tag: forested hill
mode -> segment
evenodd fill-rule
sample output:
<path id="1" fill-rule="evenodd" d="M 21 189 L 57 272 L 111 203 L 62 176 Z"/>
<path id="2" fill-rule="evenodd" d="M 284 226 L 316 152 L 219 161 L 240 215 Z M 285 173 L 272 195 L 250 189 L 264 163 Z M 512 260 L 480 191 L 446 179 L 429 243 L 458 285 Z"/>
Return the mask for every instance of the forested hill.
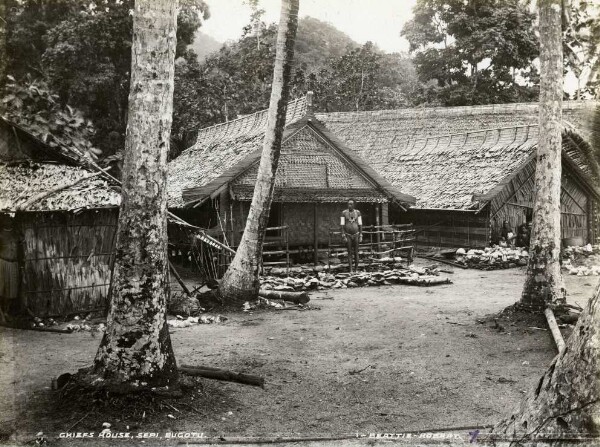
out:
<path id="1" fill-rule="evenodd" d="M 311 67 L 311 71 L 317 72 L 326 67 L 328 61 L 332 58 L 337 58 L 343 55 L 348 48 L 355 48 L 360 46 L 346 34 L 331 24 L 311 17 L 305 16 L 299 20 L 295 49 L 295 60 L 297 66 Z M 196 33 L 193 42 L 190 47 L 196 54 L 200 62 L 204 61 L 208 55 L 217 51 L 225 44 L 218 41 L 211 36 L 203 32 L 201 28 Z"/>
<path id="2" fill-rule="evenodd" d="M 309 71 L 313 72 L 317 72 L 326 67 L 331 59 L 340 58 L 348 49 L 360 46 L 346 34 L 335 27 L 332 24 L 307 16 L 299 20 L 295 49 L 295 65 L 309 67 Z"/>
<path id="3" fill-rule="evenodd" d="M 220 49 L 223 43 L 218 41 L 211 36 L 205 33 L 199 29 L 194 36 L 194 40 L 190 47 L 198 57 L 199 61 L 203 61 L 208 55 Z"/>

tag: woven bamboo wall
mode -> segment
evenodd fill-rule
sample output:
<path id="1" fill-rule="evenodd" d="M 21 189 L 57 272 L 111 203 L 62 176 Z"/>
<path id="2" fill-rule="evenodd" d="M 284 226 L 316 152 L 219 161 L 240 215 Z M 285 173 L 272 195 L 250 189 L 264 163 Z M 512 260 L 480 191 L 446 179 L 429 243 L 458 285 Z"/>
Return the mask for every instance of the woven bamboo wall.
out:
<path id="1" fill-rule="evenodd" d="M 410 209 L 405 213 L 392 208 L 389 222 L 397 224 L 413 223 L 415 232 L 418 249 L 441 248 L 471 247 L 475 248 L 486 247 L 489 243 L 489 227 L 486 209 L 479 213 L 450 210 L 436 210 Z"/>
<path id="2" fill-rule="evenodd" d="M 116 209 L 111 210 L 89 210 L 77 214 L 60 212 L 44 213 L 22 213 L 17 216 L 23 241 L 23 270 L 22 303 L 37 316 L 63 315 L 80 312 L 105 309 L 110 281 L 118 213 Z"/>
<path id="3" fill-rule="evenodd" d="M 273 225 L 280 225 L 287 226 L 289 230 L 288 237 L 291 246 L 312 246 L 314 242 L 314 203 L 282 203 L 281 208 L 281 221 Z M 319 245 L 327 245 L 329 238 L 329 230 L 339 227 L 341 212 L 348 207 L 346 203 L 318 203 L 317 208 L 317 236 Z M 234 201 L 232 206 L 235 235 L 234 245 L 238 244 L 247 218 L 250 206 L 249 202 Z M 356 208 L 361 211 L 364 226 L 375 224 L 375 205 L 371 203 L 358 203 Z M 229 232 L 230 226 L 225 226 Z"/>

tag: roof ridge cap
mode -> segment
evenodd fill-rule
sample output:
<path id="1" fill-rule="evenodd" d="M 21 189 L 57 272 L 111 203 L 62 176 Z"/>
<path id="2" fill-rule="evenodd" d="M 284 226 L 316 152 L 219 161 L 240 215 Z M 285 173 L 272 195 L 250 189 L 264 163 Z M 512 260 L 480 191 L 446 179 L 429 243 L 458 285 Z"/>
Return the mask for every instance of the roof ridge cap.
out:
<path id="1" fill-rule="evenodd" d="M 465 106 L 452 106 L 446 107 L 442 106 L 428 107 L 423 106 L 419 107 L 411 107 L 392 109 L 371 110 L 365 111 L 345 111 L 323 112 L 316 112 L 315 116 L 327 116 L 354 115 L 358 116 L 363 115 L 392 114 L 403 114 L 419 112 L 425 112 L 432 115 L 442 112 L 443 115 L 448 114 L 462 110 L 469 111 L 467 110 L 479 111 L 489 109 L 493 113 L 513 110 L 535 108 L 539 107 L 539 102 L 500 103 Z M 569 100 L 563 101 L 563 108 L 573 109 L 582 106 L 592 105 L 600 103 L 600 100 L 592 99 L 590 100 Z"/>

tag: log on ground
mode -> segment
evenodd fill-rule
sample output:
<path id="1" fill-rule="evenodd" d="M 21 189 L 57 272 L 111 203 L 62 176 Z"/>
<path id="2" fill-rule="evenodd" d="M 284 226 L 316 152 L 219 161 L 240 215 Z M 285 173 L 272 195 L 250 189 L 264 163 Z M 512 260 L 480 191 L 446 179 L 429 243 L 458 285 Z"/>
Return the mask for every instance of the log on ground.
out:
<path id="1" fill-rule="evenodd" d="M 244 384 L 260 387 L 264 387 L 265 379 L 259 376 L 234 372 L 217 368 L 200 366 L 182 365 L 178 368 L 181 373 L 193 376 L 198 376 L 211 379 L 234 382 Z"/>
<path id="2" fill-rule="evenodd" d="M 259 296 L 270 300 L 282 300 L 292 302 L 296 304 L 305 304 L 309 302 L 310 298 L 306 292 L 281 291 L 261 289 L 259 292 Z"/>

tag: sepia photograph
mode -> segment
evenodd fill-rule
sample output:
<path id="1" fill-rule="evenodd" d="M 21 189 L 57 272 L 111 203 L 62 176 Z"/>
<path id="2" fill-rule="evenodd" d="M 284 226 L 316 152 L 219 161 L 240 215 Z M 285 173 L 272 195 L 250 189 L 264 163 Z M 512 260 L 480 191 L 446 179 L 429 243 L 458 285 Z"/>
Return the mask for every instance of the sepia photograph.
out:
<path id="1" fill-rule="evenodd" d="M 420 446 L 600 446 L 600 0 L 0 0 L 0 446 L 187 446 L 202 445 L 347 447 L 387 445 Z"/>

